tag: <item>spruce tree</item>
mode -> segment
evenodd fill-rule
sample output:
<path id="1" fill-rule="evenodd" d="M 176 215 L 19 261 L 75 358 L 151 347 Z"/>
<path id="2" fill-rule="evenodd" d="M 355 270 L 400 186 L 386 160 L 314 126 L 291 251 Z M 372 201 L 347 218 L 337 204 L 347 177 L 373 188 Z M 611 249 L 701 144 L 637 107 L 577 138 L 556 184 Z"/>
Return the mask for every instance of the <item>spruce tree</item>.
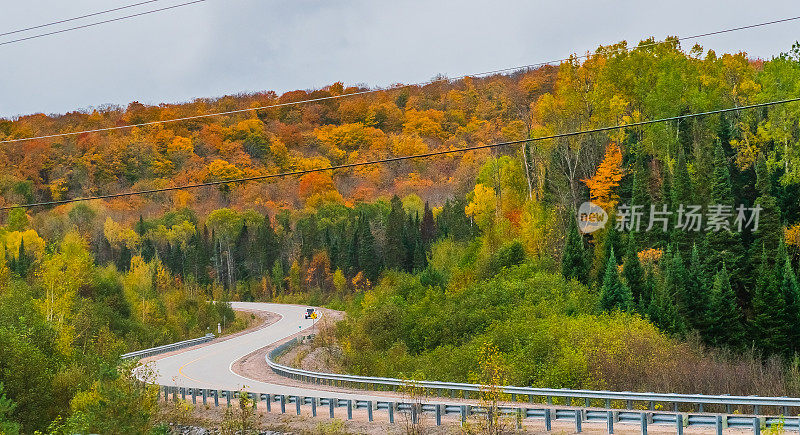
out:
<path id="1" fill-rule="evenodd" d="M 776 198 L 771 195 L 771 185 L 767 168 L 763 156 L 760 155 L 755 166 L 756 178 L 756 190 L 759 195 L 754 202 L 754 207 L 761 207 L 758 224 L 758 228 L 753 235 L 753 239 L 751 257 L 754 261 L 754 270 L 758 270 L 761 250 L 766 249 L 768 258 L 773 265 L 772 260 L 776 258 L 779 241 L 783 239 L 783 232 L 781 222 L 781 211 L 777 204 Z"/>
<path id="2" fill-rule="evenodd" d="M 562 257 L 562 275 L 567 279 L 574 279 L 584 284 L 588 284 L 590 264 L 589 259 L 584 244 L 583 238 L 580 233 L 577 226 L 576 219 L 572 218 L 568 218 L 570 223 Z"/>
<path id="3" fill-rule="evenodd" d="M 786 309 L 783 311 L 786 317 L 784 320 L 788 335 L 788 351 L 790 355 L 800 351 L 800 286 L 798 283 L 797 277 L 792 268 L 790 259 L 787 255 L 782 261 L 783 265 L 781 276 L 781 289 Z"/>
<path id="4" fill-rule="evenodd" d="M 436 223 L 431 209 L 427 201 L 424 208 L 423 217 L 420 226 L 421 237 L 425 251 L 427 251 L 431 244 L 436 238 Z"/>
<path id="5" fill-rule="evenodd" d="M 708 343 L 717 346 L 724 346 L 736 349 L 741 348 L 744 343 L 745 333 L 741 312 L 737 304 L 736 296 L 731 286 L 726 266 L 724 264 L 720 271 L 715 275 L 711 298 L 706 339 Z"/>
<path id="6" fill-rule="evenodd" d="M 685 156 L 683 151 L 679 150 L 673 176 L 673 180 L 671 184 L 672 190 L 670 194 L 671 203 L 671 209 L 676 210 L 681 204 L 685 207 L 691 205 L 696 205 L 693 197 L 691 179 L 687 166 Z M 692 246 L 693 234 L 685 229 L 677 229 L 673 226 L 671 230 L 670 238 L 670 242 L 676 246 L 683 253 L 688 253 L 691 246 Z"/>
<path id="7" fill-rule="evenodd" d="M 769 355 L 788 353 L 788 329 L 786 307 L 781 287 L 781 282 L 776 279 L 775 270 L 768 265 L 766 247 L 762 252 L 761 266 L 759 269 L 753 301 L 752 336 L 759 348 Z"/>
<path id="8" fill-rule="evenodd" d="M 642 300 L 642 296 L 644 292 L 644 272 L 638 257 L 638 249 L 634 234 L 633 232 L 628 235 L 628 240 L 623 269 L 623 274 L 626 284 L 630 288 L 635 306 L 639 306 Z"/>
<path id="9" fill-rule="evenodd" d="M 391 208 L 386 223 L 386 233 L 385 250 L 385 264 L 388 269 L 402 270 L 407 269 L 408 243 L 406 229 L 406 215 L 403 207 L 402 202 L 398 196 L 394 195 L 390 202 Z M 413 250 L 411 254 L 413 257 Z"/>
<path id="10" fill-rule="evenodd" d="M 366 216 L 362 214 L 359 219 L 358 240 L 358 262 L 361 270 L 364 274 L 371 282 L 375 283 L 380 271 L 380 263 L 376 253 L 374 236 L 371 231 L 369 222 Z"/>
<path id="11" fill-rule="evenodd" d="M 749 300 L 747 289 L 748 276 L 743 269 L 742 265 L 744 261 L 744 248 L 742 244 L 741 237 L 731 222 L 731 230 L 710 231 L 706 232 L 706 239 L 708 246 L 708 265 L 711 270 L 720 270 L 724 263 L 729 273 L 730 282 L 735 286 L 734 291 L 738 298 L 743 301 Z M 711 204 L 717 204 L 730 207 L 733 212 L 733 199 L 728 161 L 720 144 L 718 142 L 715 148 L 713 177 L 711 191 Z"/>
<path id="12" fill-rule="evenodd" d="M 615 218 L 612 214 L 609 219 L 604 230 L 598 231 L 595 234 L 601 238 L 600 249 L 596 251 L 595 260 L 596 282 L 598 287 L 603 285 L 607 262 L 611 252 L 623 252 L 621 238 L 615 224 Z"/>
<path id="13" fill-rule="evenodd" d="M 687 272 L 685 290 L 682 299 L 683 314 L 687 321 L 689 326 L 703 334 L 707 326 L 707 318 L 711 303 L 710 284 L 706 275 L 700 256 L 698 247 L 695 243 L 692 248 L 690 266 Z"/>
<path id="14" fill-rule="evenodd" d="M 621 282 L 618 271 L 616 259 L 612 247 L 605 270 L 603 285 L 601 289 L 600 308 L 605 311 L 613 311 L 617 310 L 626 311 L 630 311 L 633 305 L 633 298 L 630 290 L 625 284 Z"/>

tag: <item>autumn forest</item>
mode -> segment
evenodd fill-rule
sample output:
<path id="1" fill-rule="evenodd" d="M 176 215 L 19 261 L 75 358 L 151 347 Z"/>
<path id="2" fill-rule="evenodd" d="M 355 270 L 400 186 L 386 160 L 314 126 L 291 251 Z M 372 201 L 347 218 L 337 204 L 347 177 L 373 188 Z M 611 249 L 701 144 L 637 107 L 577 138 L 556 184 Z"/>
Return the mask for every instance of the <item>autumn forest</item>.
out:
<path id="1" fill-rule="evenodd" d="M 800 248 L 800 102 L 541 140 L 548 136 L 800 97 L 800 44 L 769 60 L 649 39 L 634 45 L 619 43 L 557 65 L 455 80 L 439 77 L 426 84 L 376 90 L 337 82 L 321 89 L 234 95 L 175 104 L 107 106 L 61 114 L 33 114 L 0 121 L 0 255 L 0 432 L 71 433 L 101 427 L 108 415 L 137 415 L 132 427 L 152 425 L 157 411 L 145 390 L 134 403 L 104 399 L 126 387 L 118 371 L 120 353 L 203 335 L 220 323 L 231 331 L 246 326 L 224 301 L 281 301 L 326 306 L 347 312 L 324 345 L 338 350 L 334 370 L 357 374 L 467 382 L 479 363 L 481 347 L 491 342 L 507 367 L 506 384 L 548 387 L 726 394 L 800 395 L 800 288 L 797 277 Z M 32 206 L 26 204 L 256 177 L 434 152 L 454 151 L 430 157 L 115 198 Z M 675 212 L 649 230 L 646 219 L 663 206 L 674 211 L 696 205 L 709 220 L 710 210 L 726 213 L 728 225 L 688 227 Z M 583 232 L 576 210 L 588 200 L 606 211 L 609 223 L 597 231 Z M 738 210 L 759 210 L 758 224 L 737 225 Z M 634 205 L 644 212 L 640 229 L 625 224 Z M 28 140 L 17 139 L 132 125 L 128 128 Z M 461 149 L 510 141 L 514 144 L 474 150 Z M 197 115 L 229 111 L 233 114 L 205 117 Z"/>

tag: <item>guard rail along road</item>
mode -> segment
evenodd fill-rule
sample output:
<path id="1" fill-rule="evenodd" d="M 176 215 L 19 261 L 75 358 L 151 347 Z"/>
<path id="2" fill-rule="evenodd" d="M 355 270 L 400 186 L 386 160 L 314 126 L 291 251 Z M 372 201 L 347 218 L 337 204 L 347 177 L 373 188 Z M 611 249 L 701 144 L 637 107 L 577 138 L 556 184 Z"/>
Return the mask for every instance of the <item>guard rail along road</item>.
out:
<path id="1" fill-rule="evenodd" d="M 121 355 L 121 359 L 125 360 L 136 359 L 140 359 L 155 355 L 174 351 L 190 347 L 208 342 L 214 339 L 215 335 L 213 333 L 209 333 L 204 336 L 197 338 L 147 349 L 132 352 Z"/>
<path id="2" fill-rule="evenodd" d="M 622 403 L 628 410 L 632 410 L 635 404 L 645 404 L 649 410 L 654 410 L 657 404 L 670 404 L 673 412 L 671 419 L 684 408 L 695 409 L 702 414 L 708 405 L 723 405 L 730 417 L 718 416 L 727 420 L 725 427 L 742 416 L 733 413 L 733 408 L 747 408 L 754 416 L 770 420 L 762 415 L 762 407 L 774 407 L 780 410 L 786 429 L 793 428 L 800 430 L 797 418 L 786 419 L 790 414 L 790 408 L 800 409 L 800 398 L 780 397 L 650 393 L 540 388 L 508 386 L 502 386 L 497 389 L 511 397 L 513 403 L 521 396 L 526 396 L 531 403 L 535 403 L 537 398 L 553 405 L 553 398 L 559 398 L 562 403 L 571 406 L 576 401 L 588 408 L 600 401 L 605 409 L 613 410 L 612 405 Z M 415 381 L 392 378 L 359 376 L 316 372 L 291 367 L 277 363 L 276 359 L 298 343 L 297 337 L 278 346 L 266 355 L 266 362 L 276 374 L 304 382 L 315 384 L 360 388 L 371 390 L 396 390 L 404 386 L 413 385 L 441 396 L 471 398 L 478 398 L 481 391 L 485 391 L 486 387 L 476 384 L 428 381 Z M 623 419 L 629 413 L 622 413 Z M 651 414 L 650 420 L 657 414 Z M 690 417 L 688 423 L 693 422 Z"/>

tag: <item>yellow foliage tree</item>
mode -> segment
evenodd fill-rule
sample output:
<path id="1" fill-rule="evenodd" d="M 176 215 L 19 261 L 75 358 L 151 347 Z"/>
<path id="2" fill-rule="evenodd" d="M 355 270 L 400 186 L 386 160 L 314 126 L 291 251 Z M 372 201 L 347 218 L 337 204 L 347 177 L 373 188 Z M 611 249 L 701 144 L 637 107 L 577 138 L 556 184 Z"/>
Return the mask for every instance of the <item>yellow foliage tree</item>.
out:
<path id="1" fill-rule="evenodd" d="M 482 184 L 476 184 L 471 196 L 473 197 L 470 202 L 465 208 L 465 213 L 473 218 L 478 226 L 483 229 L 487 228 L 492 224 L 497 213 L 497 199 L 493 189 Z"/>

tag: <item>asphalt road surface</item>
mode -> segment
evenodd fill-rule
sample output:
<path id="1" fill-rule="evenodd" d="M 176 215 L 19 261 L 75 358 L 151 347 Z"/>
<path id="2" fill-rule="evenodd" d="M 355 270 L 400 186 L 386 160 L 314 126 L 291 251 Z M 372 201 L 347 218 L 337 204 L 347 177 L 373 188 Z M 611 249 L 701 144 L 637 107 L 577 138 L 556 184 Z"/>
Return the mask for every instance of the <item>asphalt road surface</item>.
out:
<path id="1" fill-rule="evenodd" d="M 305 306 L 281 304 L 246 302 L 231 302 L 233 309 L 258 310 L 277 314 L 282 317 L 276 322 L 266 327 L 224 341 L 185 351 L 154 361 L 151 365 L 156 372 L 158 384 L 171 386 L 205 388 L 234 391 L 243 388 L 251 392 L 305 396 L 327 397 L 335 394 L 328 391 L 316 390 L 312 384 L 307 387 L 297 387 L 259 381 L 240 376 L 232 371 L 233 363 L 256 350 L 280 341 L 290 336 L 313 326 L 313 320 L 304 320 Z M 350 394 L 336 392 L 335 396 L 341 399 L 366 400 L 378 400 L 378 396 L 371 396 L 367 394 Z"/>

